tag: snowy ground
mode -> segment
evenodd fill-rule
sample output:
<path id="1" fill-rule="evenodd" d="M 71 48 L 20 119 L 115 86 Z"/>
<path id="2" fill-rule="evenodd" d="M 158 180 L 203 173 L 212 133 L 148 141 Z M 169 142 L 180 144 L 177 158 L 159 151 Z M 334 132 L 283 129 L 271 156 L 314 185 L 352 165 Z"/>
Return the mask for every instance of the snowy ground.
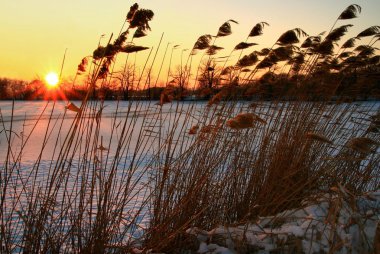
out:
<path id="1" fill-rule="evenodd" d="M 199 243 L 198 253 L 217 253 L 221 254 L 240 253 L 272 253 L 278 250 L 285 250 L 290 253 L 379 253 L 380 235 L 380 190 L 356 197 L 350 193 L 342 186 L 332 188 L 331 193 L 318 197 L 315 203 L 305 203 L 303 208 L 285 211 L 274 216 L 260 218 L 254 223 L 235 226 L 222 226 L 206 231 L 196 228 L 189 228 L 186 233 L 196 236 Z"/>

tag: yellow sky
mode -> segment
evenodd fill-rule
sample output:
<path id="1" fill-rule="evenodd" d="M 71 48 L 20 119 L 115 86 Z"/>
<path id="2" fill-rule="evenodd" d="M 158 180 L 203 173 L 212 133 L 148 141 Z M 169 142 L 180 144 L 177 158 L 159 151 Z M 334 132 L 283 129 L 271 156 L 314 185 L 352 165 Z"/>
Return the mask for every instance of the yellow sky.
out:
<path id="1" fill-rule="evenodd" d="M 116 0 L 109 1 L 91 0 L 67 0 L 63 1 L 53 0 L 1 0 L 0 5 L 0 77 L 5 77 L 29 80 L 44 76 L 50 71 L 59 72 L 64 52 L 67 47 L 66 60 L 63 71 L 63 77 L 69 78 L 75 75 L 77 66 L 83 57 L 91 54 L 96 47 L 101 34 L 107 34 L 101 43 L 105 44 L 112 32 L 116 36 L 119 32 L 129 8 L 135 2 Z M 200 0 L 184 1 L 164 0 L 160 1 L 142 0 L 137 2 L 141 7 L 153 10 L 155 15 L 151 24 L 152 30 L 147 37 L 136 40 L 137 45 L 157 48 L 160 37 L 164 33 L 163 41 L 154 65 L 153 69 L 158 70 L 162 60 L 166 45 L 170 42 L 174 44 L 181 44 L 180 48 L 174 51 L 172 68 L 180 63 L 180 56 L 183 49 L 191 49 L 198 36 L 205 34 L 215 34 L 222 23 L 229 19 L 237 20 L 240 25 L 233 25 L 233 34 L 227 37 L 219 38 L 216 44 L 225 48 L 218 56 L 228 55 L 234 46 L 239 42 L 244 41 L 252 27 L 257 23 L 263 21 L 269 22 L 270 26 L 265 28 L 263 36 L 254 38 L 252 41 L 260 44 L 251 50 L 271 46 L 281 34 L 287 30 L 300 27 L 312 36 L 323 31 L 329 30 L 337 17 L 352 1 L 342 0 L 338 1 L 324 0 L 268 0 L 264 1 L 248 0 Z M 371 25 L 380 25 L 380 19 L 378 15 L 380 8 L 380 0 L 358 0 L 354 2 L 363 8 L 359 18 L 346 21 L 339 21 L 338 25 L 355 24 L 348 35 L 343 40 L 355 35 Z M 147 57 L 147 52 L 138 53 L 137 62 L 141 64 Z M 167 73 L 168 59 L 167 55 L 162 72 Z M 117 61 L 124 62 L 124 57 L 120 56 Z M 193 61 L 199 61 L 200 54 Z M 251 49 L 244 52 L 249 54 Z M 188 55 L 184 52 L 184 59 Z"/>

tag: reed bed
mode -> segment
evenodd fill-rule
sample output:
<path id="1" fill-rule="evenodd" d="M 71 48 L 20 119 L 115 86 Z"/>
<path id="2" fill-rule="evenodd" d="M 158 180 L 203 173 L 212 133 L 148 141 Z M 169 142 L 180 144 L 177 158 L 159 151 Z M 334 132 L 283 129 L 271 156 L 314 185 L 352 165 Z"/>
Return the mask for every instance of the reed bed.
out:
<path id="1" fill-rule="evenodd" d="M 312 200 L 317 194 L 329 192 L 331 187 L 339 184 L 357 195 L 379 188 L 379 133 L 367 132 L 378 116 L 378 109 L 371 104 L 365 107 L 354 104 L 333 104 L 310 102 L 258 102 L 253 107 L 249 103 L 225 102 L 215 106 L 190 102 L 178 102 L 161 106 L 148 102 L 128 102 L 122 118 L 118 117 L 120 106 L 110 120 L 110 134 L 106 140 L 100 134 L 102 119 L 103 102 L 89 101 L 73 119 L 66 120 L 67 111 L 60 117 L 45 119 L 47 126 L 38 158 L 28 167 L 23 166 L 23 149 L 41 119 L 37 119 L 18 150 L 11 144 L 17 141 L 12 125 L 12 114 L 9 122 L 2 114 L 2 134 L 9 145 L 2 169 L 2 250 L 9 253 L 16 252 L 94 252 L 125 253 L 135 248 L 172 253 L 189 248 L 187 229 L 193 227 L 209 230 L 220 225 L 228 225 L 253 221 L 262 216 L 275 215 L 285 210 L 299 208 L 303 202 Z M 243 114 L 252 116 L 243 128 L 230 128 L 229 120 L 244 119 Z M 54 143 L 50 164 L 41 159 L 48 141 Z M 52 117 L 55 104 L 41 112 Z M 62 131 L 65 120 L 73 122 L 70 129 Z M 196 134 L 189 132 L 194 126 L 198 126 Z M 58 129 L 58 135 L 51 135 L 53 129 Z"/>
<path id="2" fill-rule="evenodd" d="M 318 195 L 330 193 L 339 186 L 347 193 L 358 195 L 379 189 L 380 183 L 379 128 L 380 114 L 378 104 L 334 103 L 323 101 L 311 102 L 305 97 L 288 101 L 238 101 L 240 95 L 233 92 L 238 85 L 233 74 L 225 90 L 214 88 L 218 75 L 210 60 L 219 47 L 215 45 L 216 39 L 230 34 L 232 20 L 224 22 L 211 44 L 212 35 L 200 36 L 189 56 L 186 65 L 196 51 L 212 48 L 204 77 L 206 81 L 205 97 L 211 98 L 209 102 L 183 102 L 184 90 L 167 85 L 161 94 L 159 101 L 116 101 L 114 110 L 105 114 L 110 106 L 101 93 L 113 78 L 113 71 L 118 53 L 134 53 L 148 48 L 126 42 L 129 31 L 136 28 L 134 38 L 145 36 L 154 13 L 140 8 L 136 3 L 131 8 L 116 40 L 94 50 L 92 66 L 86 85 L 85 95 L 80 102 L 67 102 L 65 107 L 54 101 L 46 103 L 38 116 L 32 120 L 18 115 L 17 103 L 12 101 L 7 111 L 0 110 L 0 140 L 5 152 L 0 165 L 0 220 L 0 253 L 11 253 L 196 253 L 198 244 L 188 229 L 199 228 L 207 231 L 220 226 L 249 224 L 261 217 L 271 217 L 291 209 L 299 209 L 307 202 L 316 202 Z M 245 63 L 252 65 L 258 61 L 257 54 L 238 59 L 240 68 L 230 68 L 232 72 L 252 78 L 261 67 L 273 64 L 274 46 L 291 46 L 299 41 L 299 37 L 307 33 L 298 28 L 284 33 L 266 53 L 254 69 L 242 72 Z M 322 54 L 316 50 L 302 68 L 306 80 L 316 68 Z M 31 163 L 24 160 L 27 147 L 37 134 L 40 144 Z M 356 16 L 361 9 L 354 4 L 342 13 L 339 19 L 348 19 Z M 346 30 L 332 30 L 326 41 L 335 42 Z M 150 88 L 149 76 L 144 80 L 142 74 L 131 83 Z M 255 26 L 248 37 L 261 35 L 265 21 Z M 123 95 L 128 94 L 129 77 L 122 76 Z M 190 80 L 190 67 L 184 65 L 183 85 Z M 87 60 L 82 60 L 77 75 L 84 73 Z M 254 45 L 246 42 L 235 49 L 241 50 Z M 144 66 L 145 71 L 152 49 Z M 122 32 L 128 22 L 127 30 Z"/>

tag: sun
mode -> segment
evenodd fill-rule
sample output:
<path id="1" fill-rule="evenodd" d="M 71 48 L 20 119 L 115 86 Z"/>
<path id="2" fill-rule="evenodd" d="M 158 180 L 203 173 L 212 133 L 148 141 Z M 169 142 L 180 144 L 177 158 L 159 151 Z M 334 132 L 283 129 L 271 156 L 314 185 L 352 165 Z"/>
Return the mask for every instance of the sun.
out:
<path id="1" fill-rule="evenodd" d="M 54 88 L 58 85 L 59 81 L 58 75 L 54 72 L 52 72 L 48 73 L 45 77 L 45 80 L 48 86 L 48 87 L 53 88 Z"/>

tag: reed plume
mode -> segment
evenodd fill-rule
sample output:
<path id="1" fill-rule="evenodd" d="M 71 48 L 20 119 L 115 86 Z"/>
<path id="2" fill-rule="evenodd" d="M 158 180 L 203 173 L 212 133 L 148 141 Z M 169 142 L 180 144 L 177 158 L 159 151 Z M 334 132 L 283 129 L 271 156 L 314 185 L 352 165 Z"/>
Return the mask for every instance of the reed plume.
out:
<path id="1" fill-rule="evenodd" d="M 236 65 L 239 67 L 244 67 L 251 66 L 258 62 L 259 59 L 256 53 L 254 52 L 251 53 L 251 54 L 243 56 L 237 63 Z"/>
<path id="2" fill-rule="evenodd" d="M 314 140 L 325 143 L 332 144 L 333 144 L 333 142 L 325 136 L 321 134 L 317 133 L 309 132 L 308 131 L 305 135 L 306 138 L 309 139 Z"/>
<path id="3" fill-rule="evenodd" d="M 351 24 L 346 24 L 348 25 L 343 25 L 333 30 L 326 36 L 325 40 L 327 40 L 335 42 L 340 40 L 342 36 L 343 36 L 347 33 L 348 29 L 348 28 L 354 26 Z"/>
<path id="4" fill-rule="evenodd" d="M 380 33 L 380 26 L 372 26 L 364 30 L 357 35 L 358 38 L 366 37 L 376 35 Z"/>
<path id="5" fill-rule="evenodd" d="M 232 34 L 231 22 L 237 24 L 238 24 L 238 22 L 234 20 L 231 19 L 227 21 L 220 26 L 217 34 L 216 37 L 222 37 L 227 36 L 231 34 Z"/>
<path id="6" fill-rule="evenodd" d="M 340 20 L 352 19 L 357 17 L 361 12 L 361 8 L 360 6 L 356 4 L 353 4 L 349 6 L 340 14 L 341 15 L 337 18 Z"/>
<path id="7" fill-rule="evenodd" d="M 139 38 L 144 37 L 148 34 L 140 27 L 139 27 L 135 30 L 135 34 L 134 32 L 133 38 Z"/>
<path id="8" fill-rule="evenodd" d="M 85 57 L 80 61 L 82 62 L 78 65 L 77 70 L 77 74 L 80 74 L 86 71 L 86 69 L 88 62 L 87 57 Z"/>
<path id="9" fill-rule="evenodd" d="M 132 53 L 141 51 L 149 49 L 149 47 L 139 46 L 130 44 L 123 47 L 121 51 L 127 53 Z"/>
<path id="10" fill-rule="evenodd" d="M 380 145 L 380 143 L 370 138 L 366 137 L 357 137 L 349 140 L 348 145 L 348 147 L 352 149 L 361 153 L 366 154 L 373 152 L 375 152 L 374 147 L 376 147 Z"/>
<path id="11" fill-rule="evenodd" d="M 360 39 L 358 37 L 354 37 L 349 39 L 340 47 L 343 49 L 345 49 L 355 47 L 356 40 Z"/>
<path id="12" fill-rule="evenodd" d="M 192 126 L 189 131 L 190 136 L 191 135 L 193 135 L 197 134 L 198 128 L 199 130 L 199 125 L 194 125 L 196 126 Z"/>
<path id="13" fill-rule="evenodd" d="M 206 54 L 212 56 L 210 55 L 214 55 L 218 53 L 217 52 L 225 48 L 214 45 L 212 45 L 208 47 L 206 51 Z"/>
<path id="14" fill-rule="evenodd" d="M 265 26 L 269 26 L 270 25 L 266 22 L 259 22 L 261 23 L 257 23 L 251 30 L 248 36 L 248 37 L 252 37 L 259 36 L 263 34 L 263 29 Z"/>
<path id="15" fill-rule="evenodd" d="M 240 50 L 248 48 L 255 45 L 259 45 L 256 43 L 249 43 L 245 42 L 241 42 L 235 46 L 234 49 L 235 50 Z"/>
<path id="16" fill-rule="evenodd" d="M 296 29 L 289 30 L 282 34 L 278 39 L 276 43 L 277 44 L 283 46 L 294 44 L 299 42 L 299 38 L 302 36 L 308 36 L 308 35 L 305 31 L 300 28 L 294 28 Z"/>

